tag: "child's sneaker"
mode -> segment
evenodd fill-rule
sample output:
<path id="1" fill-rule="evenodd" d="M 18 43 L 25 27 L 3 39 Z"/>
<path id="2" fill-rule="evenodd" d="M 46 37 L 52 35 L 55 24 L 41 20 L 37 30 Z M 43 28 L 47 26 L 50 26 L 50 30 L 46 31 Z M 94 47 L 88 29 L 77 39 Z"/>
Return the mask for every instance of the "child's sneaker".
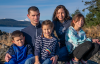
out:
<path id="1" fill-rule="evenodd" d="M 87 61 L 81 60 L 81 63 L 84 64 L 88 64 Z"/>
<path id="2" fill-rule="evenodd" d="M 73 59 L 70 61 L 70 64 L 79 64 L 79 61 L 77 61 Z"/>

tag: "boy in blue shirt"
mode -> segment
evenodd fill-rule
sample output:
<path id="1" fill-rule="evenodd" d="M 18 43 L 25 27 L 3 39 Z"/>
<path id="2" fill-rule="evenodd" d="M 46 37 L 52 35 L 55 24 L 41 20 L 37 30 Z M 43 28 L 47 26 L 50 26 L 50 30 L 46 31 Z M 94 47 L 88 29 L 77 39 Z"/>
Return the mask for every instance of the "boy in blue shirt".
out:
<path id="1" fill-rule="evenodd" d="M 11 56 L 11 58 L 9 62 L 5 62 L 5 64 L 24 64 L 27 59 L 33 56 L 32 49 L 30 45 L 25 43 L 25 38 L 22 32 L 18 30 L 17 30 L 12 33 L 12 37 L 13 41 L 12 41 L 14 44 L 13 43 L 9 49 L 11 49 L 9 51 L 11 52 L 9 53 Z"/>

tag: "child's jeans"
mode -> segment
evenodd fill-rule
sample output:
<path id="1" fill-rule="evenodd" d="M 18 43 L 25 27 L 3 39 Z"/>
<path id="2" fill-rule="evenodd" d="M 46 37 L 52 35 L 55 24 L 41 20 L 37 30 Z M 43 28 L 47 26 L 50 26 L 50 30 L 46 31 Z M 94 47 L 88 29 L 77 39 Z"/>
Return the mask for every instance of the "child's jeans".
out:
<path id="1" fill-rule="evenodd" d="M 25 64 L 34 64 L 35 62 L 35 56 L 32 57 L 26 60 Z M 49 58 L 45 60 L 44 61 L 40 59 L 40 63 L 43 64 L 52 64 L 52 60 L 51 62 L 50 58 Z"/>
<path id="2" fill-rule="evenodd" d="M 66 46 L 62 47 L 59 51 L 59 57 L 58 61 L 69 61 L 70 60 L 68 56 L 68 52 Z M 32 64 L 36 61 L 34 59 L 36 58 L 34 57 L 30 57 L 32 58 L 27 59 L 25 63 L 26 64 Z M 52 64 L 52 61 L 49 59 L 51 58 L 47 59 L 41 64 Z M 34 61 L 33 62 L 33 60 L 34 60 Z"/>

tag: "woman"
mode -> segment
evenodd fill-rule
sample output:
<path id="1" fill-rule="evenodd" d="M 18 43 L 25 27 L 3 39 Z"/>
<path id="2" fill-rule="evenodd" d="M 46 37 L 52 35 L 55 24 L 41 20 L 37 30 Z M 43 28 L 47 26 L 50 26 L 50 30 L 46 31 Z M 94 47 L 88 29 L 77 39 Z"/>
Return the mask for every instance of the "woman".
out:
<path id="1" fill-rule="evenodd" d="M 53 19 L 54 26 L 54 30 L 55 30 L 59 40 L 60 45 L 59 58 L 58 60 L 60 61 L 64 61 L 68 60 L 67 56 L 68 57 L 67 47 L 66 49 L 65 42 L 65 30 L 70 26 L 71 20 L 72 19 L 69 15 L 69 13 L 67 9 L 66 10 L 65 6 L 61 5 L 58 5 L 54 11 L 52 21 Z"/>

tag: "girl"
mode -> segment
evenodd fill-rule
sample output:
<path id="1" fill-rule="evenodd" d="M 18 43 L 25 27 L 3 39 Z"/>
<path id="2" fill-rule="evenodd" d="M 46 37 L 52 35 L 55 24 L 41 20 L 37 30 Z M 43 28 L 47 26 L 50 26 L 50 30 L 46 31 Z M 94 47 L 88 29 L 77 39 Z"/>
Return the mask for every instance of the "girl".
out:
<path id="1" fill-rule="evenodd" d="M 35 61 L 32 63 L 37 64 L 51 64 L 51 63 L 55 64 L 57 63 L 53 61 L 56 60 L 57 62 L 58 55 L 57 57 L 58 53 L 59 45 L 58 46 L 57 38 L 56 38 L 51 35 L 53 28 L 53 24 L 50 20 L 46 20 L 42 22 L 42 35 L 41 35 L 36 38 L 35 49 Z"/>
<path id="2" fill-rule="evenodd" d="M 97 41 L 92 40 L 94 41 L 90 40 L 92 39 L 87 38 L 85 32 L 81 29 L 84 25 L 85 21 L 84 16 L 81 14 L 76 14 L 73 18 L 71 24 L 71 25 L 66 32 L 65 38 L 66 42 L 66 46 L 70 55 L 71 55 L 71 58 L 73 58 L 71 63 L 74 64 L 79 64 L 79 61 L 80 59 L 83 64 L 87 64 L 87 60 L 96 53 L 97 53 L 99 49 L 99 45 L 95 42 L 99 42 Z M 96 43 L 91 43 L 94 42 Z"/>
<path id="3" fill-rule="evenodd" d="M 59 39 L 60 45 L 59 58 L 58 60 L 60 61 L 64 61 L 69 60 L 65 58 L 69 55 L 68 54 L 67 49 L 65 45 L 65 31 L 70 25 L 71 21 L 71 17 L 69 16 L 69 12 L 68 11 L 65 7 L 64 5 L 58 5 L 54 11 L 52 21 L 53 19 L 54 26 L 54 30 L 55 30 L 57 35 Z"/>

